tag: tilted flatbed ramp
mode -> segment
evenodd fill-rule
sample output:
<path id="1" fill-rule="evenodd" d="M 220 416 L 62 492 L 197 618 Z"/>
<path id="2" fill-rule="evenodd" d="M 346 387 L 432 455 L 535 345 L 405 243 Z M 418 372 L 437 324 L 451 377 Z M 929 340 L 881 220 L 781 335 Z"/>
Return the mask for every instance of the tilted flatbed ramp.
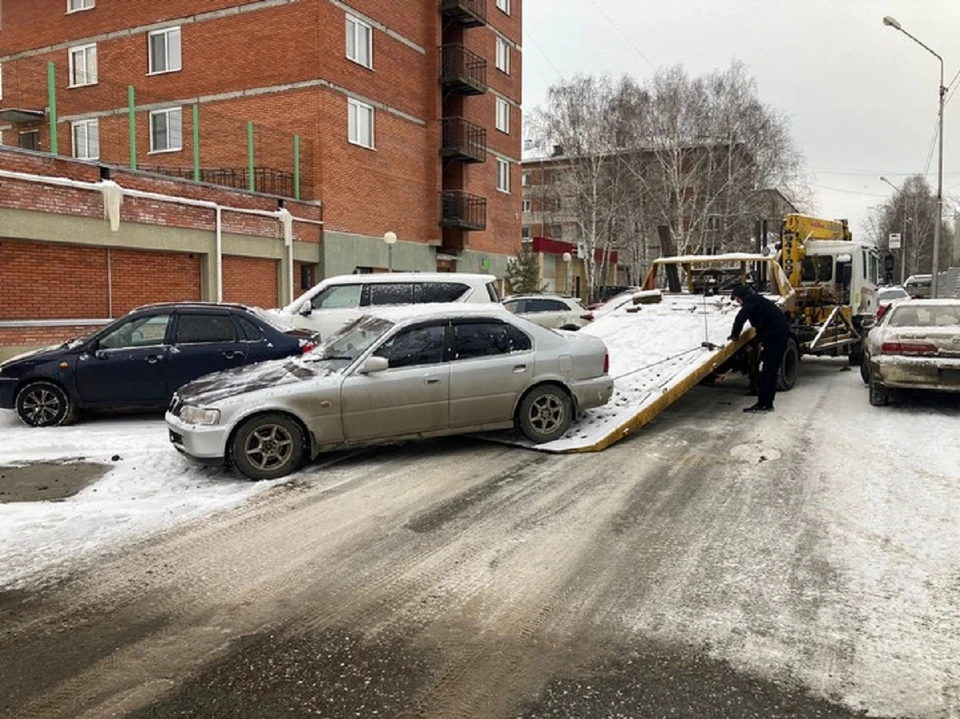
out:
<path id="1" fill-rule="evenodd" d="M 726 297 L 707 297 L 691 295 L 665 296 L 662 302 L 655 304 L 640 304 L 629 310 L 620 310 L 602 317 L 580 331 L 600 337 L 607 345 L 610 357 L 610 374 L 614 379 L 614 394 L 607 406 L 587 411 L 561 439 L 536 446 L 518 435 L 484 435 L 489 439 L 515 444 L 546 452 L 586 452 L 602 450 L 642 427 L 703 379 L 747 342 L 753 333 L 750 329 L 736 342 L 726 342 L 738 308 Z"/>
<path id="2" fill-rule="evenodd" d="M 748 326 L 736 342 L 727 342 L 739 306 L 725 293 L 709 296 L 690 292 L 697 271 L 702 268 L 738 266 L 745 279 L 747 263 L 765 263 L 774 293 L 769 298 L 789 308 L 795 297 L 780 267 L 773 258 L 761 255 L 734 254 L 705 257 L 664 258 L 656 261 L 647 280 L 646 287 L 654 286 L 656 268 L 675 264 L 683 268 L 688 282 L 688 293 L 662 294 L 656 290 L 641 292 L 634 297 L 639 303 L 603 316 L 580 331 L 600 337 L 607 345 L 610 357 L 610 374 L 614 379 L 614 395 L 605 407 L 588 411 L 557 441 L 536 445 L 516 435 L 484 435 L 489 439 L 519 445 L 546 452 L 589 452 L 602 450 L 641 428 L 730 358 L 753 338 L 754 330 Z"/>

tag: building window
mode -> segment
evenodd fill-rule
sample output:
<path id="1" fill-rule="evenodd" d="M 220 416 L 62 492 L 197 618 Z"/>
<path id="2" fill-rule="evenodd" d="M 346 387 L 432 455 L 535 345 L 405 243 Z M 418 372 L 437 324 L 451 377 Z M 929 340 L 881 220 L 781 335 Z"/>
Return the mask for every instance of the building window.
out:
<path id="1" fill-rule="evenodd" d="M 372 68 L 372 27 L 358 19 L 348 15 L 346 19 L 346 56 L 350 60 L 368 68 Z"/>
<path id="2" fill-rule="evenodd" d="M 510 73 L 510 45 L 503 39 L 497 36 L 496 41 L 496 65 L 497 69 L 509 75 Z"/>
<path id="3" fill-rule="evenodd" d="M 558 211 L 562 210 L 563 203 L 561 197 L 556 197 L 552 199 L 551 205 L 553 211 Z"/>
<path id="4" fill-rule="evenodd" d="M 711 215 L 707 217 L 707 231 L 718 231 L 722 230 L 723 226 L 723 218 L 718 215 Z"/>
<path id="5" fill-rule="evenodd" d="M 524 172 L 521 176 L 521 184 L 525 187 L 530 185 L 530 173 Z"/>
<path id="6" fill-rule="evenodd" d="M 530 199 L 522 199 L 522 213 L 530 213 L 532 210 L 532 203 Z"/>
<path id="7" fill-rule="evenodd" d="M 510 119 L 510 106 L 506 101 L 500 98 L 496 98 L 496 129 L 509 135 Z"/>
<path id="8" fill-rule="evenodd" d="M 165 152 L 182 150 L 182 108 L 172 108 L 170 109 L 154 111 L 150 113 L 150 152 Z"/>
<path id="9" fill-rule="evenodd" d="M 79 159 L 95 160 L 99 158 L 99 127 L 97 119 L 72 122 L 73 156 Z"/>
<path id="10" fill-rule="evenodd" d="M 95 0 L 68 0 L 67 5 L 67 13 L 90 9 L 95 6 Z"/>
<path id="11" fill-rule="evenodd" d="M 531 226 L 523 226 L 521 230 L 521 239 L 530 239 L 531 235 Z"/>
<path id="12" fill-rule="evenodd" d="M 181 38 L 181 30 L 178 26 L 148 33 L 149 74 L 157 74 L 169 72 L 180 71 L 182 67 Z"/>
<path id="13" fill-rule="evenodd" d="M 552 225 L 550 228 L 550 237 L 554 239 L 558 239 L 562 238 L 563 234 L 563 229 L 561 225 Z"/>
<path id="14" fill-rule="evenodd" d="M 510 0 L 496 0 L 496 7 L 507 15 L 510 16 Z"/>
<path id="15" fill-rule="evenodd" d="M 348 99 L 348 138 L 350 143 L 373 149 L 375 140 L 374 117 L 374 107 L 353 99 Z"/>
<path id="16" fill-rule="evenodd" d="M 510 191 L 510 163 L 497 157 L 497 190 L 502 192 L 509 193 Z"/>
<path id="17" fill-rule="evenodd" d="M 97 44 L 92 44 L 69 49 L 69 87 L 76 87 L 97 84 Z"/>
<path id="18" fill-rule="evenodd" d="M 40 139 L 38 130 L 33 130 L 31 131 L 20 132 L 18 138 L 18 146 L 22 149 L 40 151 Z"/>

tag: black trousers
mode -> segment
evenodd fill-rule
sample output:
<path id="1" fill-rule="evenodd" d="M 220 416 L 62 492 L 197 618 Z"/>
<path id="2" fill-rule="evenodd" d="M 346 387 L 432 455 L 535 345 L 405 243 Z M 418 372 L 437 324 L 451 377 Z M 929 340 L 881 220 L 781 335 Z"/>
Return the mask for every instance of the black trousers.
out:
<path id="1" fill-rule="evenodd" d="M 763 407 L 772 407 L 776 391 L 777 378 L 788 343 L 788 336 L 778 336 L 766 337 L 761 340 L 762 344 L 761 361 L 762 365 L 760 374 L 758 392 L 758 404 Z"/>

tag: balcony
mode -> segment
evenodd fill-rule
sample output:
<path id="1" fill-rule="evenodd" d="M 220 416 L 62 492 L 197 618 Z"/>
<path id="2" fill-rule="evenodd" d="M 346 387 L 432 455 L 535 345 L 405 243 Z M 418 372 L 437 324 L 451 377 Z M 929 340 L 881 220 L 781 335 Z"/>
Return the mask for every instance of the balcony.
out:
<path id="1" fill-rule="evenodd" d="M 486 198 L 469 194 L 460 190 L 446 190 L 441 193 L 441 213 L 440 226 L 479 231 L 486 229 L 486 214 L 487 202 Z"/>
<path id="2" fill-rule="evenodd" d="M 486 24 L 486 0 L 440 0 L 440 11 L 444 17 L 458 22 L 465 27 L 478 27 Z"/>
<path id="3" fill-rule="evenodd" d="M 481 163 L 486 161 L 486 129 L 458 117 L 442 119 L 442 138 L 440 154 L 443 158 L 457 159 L 467 163 Z"/>
<path id="4" fill-rule="evenodd" d="M 483 58 L 470 51 L 460 44 L 442 45 L 441 71 L 440 82 L 447 89 L 467 95 L 480 95 L 486 93 L 488 88 L 486 79 L 487 63 Z"/>
<path id="5" fill-rule="evenodd" d="M 257 192 L 291 198 L 295 196 L 294 187 L 295 183 L 293 173 L 268 168 L 256 167 L 254 171 L 254 190 Z M 199 182 L 240 189 L 249 189 L 249 168 L 201 168 Z M 146 166 L 140 165 L 139 170 L 189 180 L 194 180 L 194 171 L 192 167 L 163 166 Z"/>

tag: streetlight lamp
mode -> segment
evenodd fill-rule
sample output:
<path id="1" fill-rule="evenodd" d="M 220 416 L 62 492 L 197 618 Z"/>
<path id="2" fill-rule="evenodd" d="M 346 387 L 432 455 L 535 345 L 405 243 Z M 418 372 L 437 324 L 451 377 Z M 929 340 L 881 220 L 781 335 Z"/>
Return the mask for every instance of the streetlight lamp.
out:
<path id="1" fill-rule="evenodd" d="M 391 231 L 387 231 L 384 235 L 384 240 L 388 248 L 388 272 L 393 272 L 393 248 L 397 241 L 397 236 L 395 232 Z"/>
<path id="2" fill-rule="evenodd" d="M 939 102 L 939 139 L 938 164 L 937 215 L 934 230 L 932 269 L 931 296 L 935 299 L 938 295 L 940 233 L 942 221 L 943 189 L 943 125 L 944 103 L 947 89 L 944 85 L 944 62 L 941 56 L 924 43 L 902 28 L 901 24 L 894 18 L 890 16 L 885 16 L 882 23 L 904 34 L 936 57 L 940 61 Z"/>
<path id="3" fill-rule="evenodd" d="M 571 286 L 572 284 L 572 255 L 569 251 L 562 254 L 562 258 L 566 265 L 566 274 L 565 289 L 568 295 L 572 296 Z"/>
<path id="4" fill-rule="evenodd" d="M 906 230 L 907 217 L 906 204 L 906 194 L 899 188 L 886 178 L 881 175 L 880 180 L 892 187 L 895 191 L 901 195 L 902 213 L 902 230 L 900 242 L 900 285 L 903 286 L 905 279 L 906 253 L 905 252 Z"/>

